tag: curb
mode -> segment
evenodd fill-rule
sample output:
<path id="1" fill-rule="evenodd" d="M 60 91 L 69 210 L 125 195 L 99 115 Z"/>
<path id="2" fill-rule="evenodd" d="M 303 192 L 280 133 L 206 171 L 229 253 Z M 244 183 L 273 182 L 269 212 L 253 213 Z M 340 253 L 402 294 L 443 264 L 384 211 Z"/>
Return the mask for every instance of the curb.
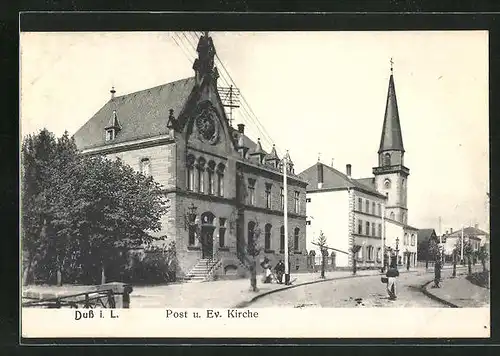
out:
<path id="1" fill-rule="evenodd" d="M 378 276 L 382 276 L 380 274 L 368 275 L 352 275 L 340 277 L 320 279 L 321 280 L 315 280 L 298 284 L 288 286 L 269 291 L 259 294 L 247 301 L 241 302 L 234 306 L 234 308 L 242 308 L 246 307 L 263 297 L 269 295 L 294 288 L 307 285 L 325 282 L 339 280 L 357 278 L 369 277 Z M 406 271 L 402 273 L 415 273 L 419 271 Z"/>
<path id="2" fill-rule="evenodd" d="M 420 288 L 421 292 L 429 298 L 446 305 L 452 308 L 460 308 L 459 306 L 455 304 L 436 296 L 436 295 L 428 291 L 428 285 L 434 281 L 435 280 L 430 280 L 422 285 Z"/>

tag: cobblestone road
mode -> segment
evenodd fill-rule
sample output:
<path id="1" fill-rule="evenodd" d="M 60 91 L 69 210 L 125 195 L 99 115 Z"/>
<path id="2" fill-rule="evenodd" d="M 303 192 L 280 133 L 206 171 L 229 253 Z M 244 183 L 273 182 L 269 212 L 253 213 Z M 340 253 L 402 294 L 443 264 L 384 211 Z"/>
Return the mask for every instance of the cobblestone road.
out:
<path id="1" fill-rule="evenodd" d="M 293 307 L 297 308 L 312 307 L 415 307 L 423 308 L 446 307 L 424 295 L 420 290 L 422 284 L 433 279 L 433 274 L 423 272 L 401 274 L 398 280 L 398 300 L 389 302 L 384 284 L 380 280 L 380 275 L 359 278 L 329 281 L 322 283 L 301 286 L 266 296 L 252 303 L 250 307 Z M 452 271 L 443 271 L 443 277 L 447 277 Z"/>

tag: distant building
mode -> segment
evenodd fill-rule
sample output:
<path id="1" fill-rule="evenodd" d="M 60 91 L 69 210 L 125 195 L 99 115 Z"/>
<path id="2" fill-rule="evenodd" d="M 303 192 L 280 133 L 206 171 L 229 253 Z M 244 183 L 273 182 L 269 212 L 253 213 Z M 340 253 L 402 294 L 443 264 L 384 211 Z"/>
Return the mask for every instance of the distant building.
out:
<path id="1" fill-rule="evenodd" d="M 170 201 L 170 210 L 161 218 L 162 228 L 156 235 L 167 241 L 175 240 L 180 277 L 191 273 L 199 263 L 201 270 L 209 264 L 217 267 L 222 274 L 242 268 L 242 258 L 259 230 L 259 245 L 263 247 L 261 257 L 268 256 L 273 263 L 284 256 L 284 209 L 288 210 L 288 228 L 292 252 L 291 260 L 292 270 L 305 268 L 306 243 L 305 238 L 306 217 L 305 190 L 307 183 L 295 174 L 293 164 L 288 165 L 288 192 L 283 192 L 283 168 L 275 148 L 268 152 L 263 149 L 260 140 L 253 141 L 245 134 L 244 125 L 233 128 L 227 118 L 217 87 L 218 72 L 214 65 L 215 47 L 207 33 L 200 38 L 197 48 L 198 56 L 193 65 L 195 76 L 141 91 L 116 97 L 113 88 L 111 98 L 74 136 L 77 146 L 83 154 L 104 156 L 120 159 L 145 175 L 150 175 L 163 186 L 165 195 Z M 288 198 L 288 205 L 284 208 L 284 193 Z"/>
<path id="2" fill-rule="evenodd" d="M 351 165 L 347 165 L 345 174 L 319 162 L 300 173 L 299 176 L 308 182 L 307 193 L 307 213 L 308 217 L 307 236 L 307 249 L 319 256 L 319 251 L 313 242 L 317 240 L 320 230 L 324 233 L 328 241 L 328 246 L 343 251 L 336 254 L 336 263 L 338 267 L 352 266 L 352 258 L 351 249 L 355 246 L 361 246 L 356 258 L 360 267 L 380 267 L 383 263 L 383 246 L 387 247 L 392 255 L 398 255 L 398 264 L 405 264 L 409 260 L 412 267 L 416 265 L 417 257 L 417 229 L 408 224 L 407 191 L 408 168 L 404 166 L 404 149 L 395 89 L 394 80 L 391 67 L 385 113 L 378 155 L 378 166 L 373 168 L 373 177 L 354 179 L 351 173 Z"/>
<path id="3" fill-rule="evenodd" d="M 443 242 L 444 252 L 446 256 L 451 256 L 453 250 L 457 244 L 458 241 L 461 241 L 463 235 L 464 241 L 470 241 L 473 251 L 477 251 L 481 246 L 488 245 L 489 248 L 489 234 L 481 230 L 476 225 L 474 226 L 465 227 L 462 229 L 452 230 L 443 235 L 442 240 Z"/>

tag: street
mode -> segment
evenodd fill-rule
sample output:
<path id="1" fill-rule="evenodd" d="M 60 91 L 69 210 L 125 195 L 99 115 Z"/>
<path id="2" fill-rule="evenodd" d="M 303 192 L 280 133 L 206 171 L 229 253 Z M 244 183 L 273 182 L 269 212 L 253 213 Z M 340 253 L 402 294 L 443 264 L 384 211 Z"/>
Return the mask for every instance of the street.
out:
<path id="1" fill-rule="evenodd" d="M 380 275 L 362 277 L 358 278 L 336 280 L 301 286 L 265 296 L 251 304 L 252 307 L 292 307 L 297 308 L 314 307 L 408 307 L 429 308 L 446 306 L 429 298 L 421 292 L 420 288 L 424 283 L 433 279 L 433 273 L 431 269 L 427 273 L 420 271 L 412 273 L 402 273 L 398 279 L 397 286 L 397 301 L 389 301 L 385 287 L 380 279 Z M 443 270 L 442 277 L 445 278 L 451 275 L 451 270 Z"/>

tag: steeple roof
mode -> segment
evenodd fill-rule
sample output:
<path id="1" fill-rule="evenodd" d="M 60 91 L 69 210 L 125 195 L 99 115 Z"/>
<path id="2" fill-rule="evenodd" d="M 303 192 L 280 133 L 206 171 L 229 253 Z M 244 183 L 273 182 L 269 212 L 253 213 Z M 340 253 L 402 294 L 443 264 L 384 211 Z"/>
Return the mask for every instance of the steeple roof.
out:
<path id="1" fill-rule="evenodd" d="M 380 147 L 378 153 L 389 150 L 396 150 L 404 152 L 404 149 L 402 135 L 399 117 L 397 101 L 393 75 L 391 66 L 391 74 L 389 79 L 389 83 L 383 127 L 381 136 Z"/>

